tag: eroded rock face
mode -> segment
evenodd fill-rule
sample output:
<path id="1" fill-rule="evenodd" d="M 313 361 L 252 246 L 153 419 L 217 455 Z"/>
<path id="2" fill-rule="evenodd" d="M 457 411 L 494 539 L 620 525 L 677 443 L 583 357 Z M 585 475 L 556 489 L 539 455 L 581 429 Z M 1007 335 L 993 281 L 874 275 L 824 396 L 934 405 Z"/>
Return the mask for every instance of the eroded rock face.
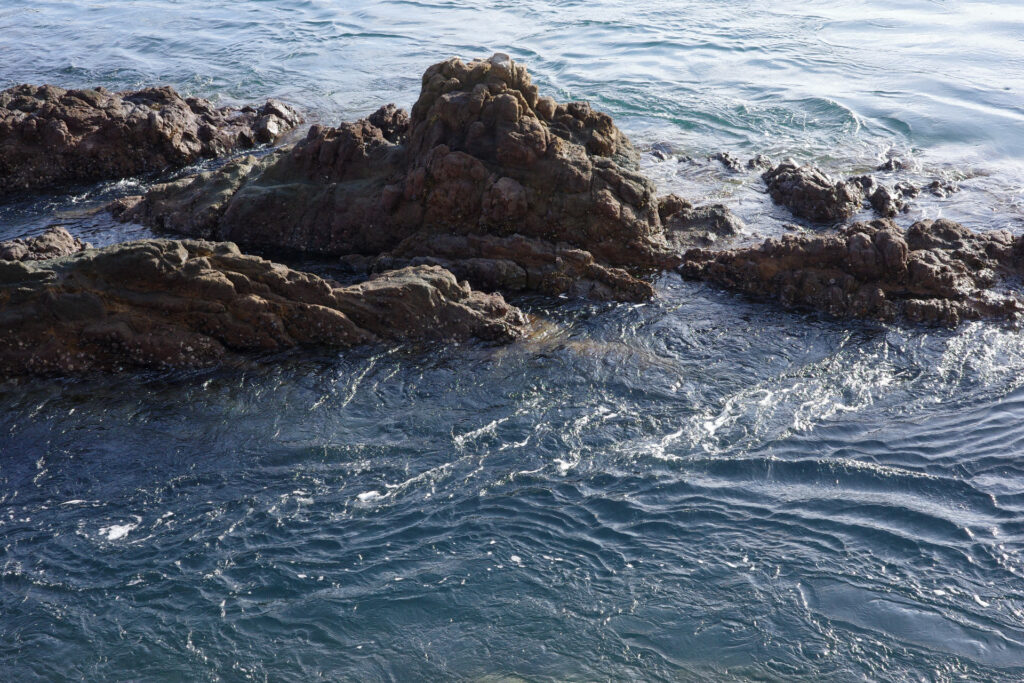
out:
<path id="1" fill-rule="evenodd" d="M 42 234 L 34 237 L 16 239 L 0 243 L 0 261 L 28 261 L 45 260 L 69 255 L 90 248 L 91 244 L 85 243 L 74 237 L 62 227 L 55 225 Z"/>
<path id="2" fill-rule="evenodd" d="M 679 263 L 666 242 L 653 184 L 638 172 L 636 151 L 608 116 L 581 102 L 561 104 L 539 94 L 524 67 L 502 54 L 467 63 L 455 58 L 430 67 L 424 75 L 421 94 L 408 119 L 391 105 L 366 119 L 329 128 L 313 125 L 305 141 L 263 160 L 241 160 L 220 171 L 155 190 L 134 207 L 119 206 L 126 220 L 139 220 L 160 229 L 206 238 L 334 255 L 379 257 L 399 260 L 442 259 L 459 272 L 488 273 L 475 283 L 500 281 L 492 274 L 515 263 L 513 280 L 532 290 L 560 295 L 574 289 L 565 280 L 600 267 L 604 274 L 576 288 L 630 301 L 653 290 L 620 268 L 663 266 Z M 472 266 L 456 266 L 458 261 L 473 261 Z"/>
<path id="3" fill-rule="evenodd" d="M 810 166 L 800 166 L 791 160 L 787 160 L 762 174 L 770 195 L 775 203 L 785 205 L 795 215 L 814 222 L 835 223 L 848 219 L 858 211 L 865 199 L 860 184 L 843 181 L 835 181 L 818 169 Z"/>
<path id="4" fill-rule="evenodd" d="M 1015 316 L 1024 310 L 1024 299 L 1011 283 L 1019 274 L 1023 242 L 1006 231 L 976 233 L 948 219 L 917 222 L 905 232 L 888 219 L 854 224 L 833 235 L 787 235 L 780 239 L 768 239 L 761 246 L 717 252 L 696 249 L 687 253 L 679 272 L 688 277 L 704 280 L 757 297 L 773 299 L 788 307 L 807 307 L 837 316 L 891 320 L 898 319 L 956 325 L 960 320 Z"/>
<path id="5" fill-rule="evenodd" d="M 151 88 L 129 93 L 112 93 L 100 88 L 93 90 L 66 90 L 53 86 L 20 85 L 0 92 L 0 195 L 73 183 L 126 177 L 191 164 L 199 159 L 275 141 L 302 121 L 296 110 L 274 99 L 257 108 L 215 108 L 210 102 L 196 98 L 183 98 L 169 87 Z"/>
<path id="6" fill-rule="evenodd" d="M 146 240 L 43 261 L 0 261 L 0 378 L 34 374 L 65 374 L 136 367 L 186 367 L 210 365 L 232 352 L 267 351 L 307 345 L 345 347 L 384 340 L 480 338 L 503 342 L 518 337 L 525 322 L 521 313 L 498 296 L 475 292 L 440 267 L 424 266 L 393 271 L 352 287 L 338 287 L 319 277 L 240 252 L 234 244 L 197 241 Z"/>

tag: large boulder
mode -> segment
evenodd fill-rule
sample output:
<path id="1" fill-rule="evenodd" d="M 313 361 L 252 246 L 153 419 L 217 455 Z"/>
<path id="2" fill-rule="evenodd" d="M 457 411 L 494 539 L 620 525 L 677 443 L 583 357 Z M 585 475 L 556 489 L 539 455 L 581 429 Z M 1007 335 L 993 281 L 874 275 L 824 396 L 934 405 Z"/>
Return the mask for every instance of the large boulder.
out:
<path id="1" fill-rule="evenodd" d="M 66 90 L 53 86 L 20 85 L 0 92 L 0 196 L 77 182 L 91 182 L 183 167 L 200 159 L 275 141 L 302 121 L 295 109 L 271 99 L 259 108 L 217 108 L 204 99 L 182 97 L 170 87 L 149 88 L 135 92 L 113 93 L 101 88 L 90 90 Z"/>
<path id="2" fill-rule="evenodd" d="M 888 219 L 854 224 L 833 235 L 787 235 L 780 239 L 769 239 L 759 246 L 717 252 L 698 249 L 688 251 L 680 271 L 684 276 L 703 280 L 756 297 L 773 299 L 785 306 L 820 310 L 836 316 L 890 320 L 902 318 L 912 321 L 955 325 L 966 319 L 1014 317 L 1024 310 L 1024 300 L 1017 286 L 1024 243 L 1006 231 L 977 233 L 947 219 L 920 221 L 904 231 Z"/>
<path id="3" fill-rule="evenodd" d="M 353 286 L 339 287 L 317 276 L 239 252 L 235 244 L 198 241 L 147 240 L 83 251 L 56 259 L 33 261 L 0 261 L 0 379 L 29 374 L 66 374 L 127 368 L 205 366 L 216 362 L 231 352 L 270 351 L 308 345 L 344 347 L 387 340 L 454 339 L 473 337 L 504 342 L 519 336 L 526 319 L 499 296 L 474 291 L 438 266 L 422 266 L 390 272 Z"/>
<path id="4" fill-rule="evenodd" d="M 654 185 L 638 171 L 638 154 L 610 117 L 581 102 L 561 104 L 540 95 L 525 68 L 502 54 L 467 63 L 454 58 L 430 67 L 423 76 L 421 93 L 409 116 L 389 105 L 366 119 L 333 127 L 313 126 L 304 141 L 261 160 L 241 159 L 218 171 L 154 189 L 147 197 L 115 206 L 122 218 L 144 222 L 158 229 L 204 238 L 335 255 L 412 259 L 419 257 L 474 262 L 461 271 L 492 274 L 515 263 L 518 278 L 527 288 L 551 294 L 581 291 L 608 298 L 633 300 L 651 297 L 653 288 L 621 269 L 628 267 L 663 267 L 679 263 L 665 237 Z M 592 272 L 588 261 L 612 273 L 589 279 L 602 286 L 573 285 L 578 274 Z M 528 276 L 541 253 L 545 277 Z"/>

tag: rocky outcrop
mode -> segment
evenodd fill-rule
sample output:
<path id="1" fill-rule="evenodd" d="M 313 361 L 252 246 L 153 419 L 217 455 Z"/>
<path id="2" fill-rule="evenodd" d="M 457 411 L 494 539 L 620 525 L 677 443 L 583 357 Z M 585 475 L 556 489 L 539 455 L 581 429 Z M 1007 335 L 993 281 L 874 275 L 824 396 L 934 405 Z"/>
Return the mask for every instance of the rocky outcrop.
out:
<path id="1" fill-rule="evenodd" d="M 756 247 L 724 251 L 690 250 L 680 270 L 684 276 L 707 281 L 756 297 L 776 300 L 786 307 L 812 308 L 840 317 L 898 319 L 954 325 L 965 319 L 1012 317 L 1024 310 L 1024 299 L 1013 284 L 1019 276 L 1024 250 L 1024 242 L 1005 231 L 977 233 L 945 219 L 917 222 L 905 232 L 888 219 L 855 224 L 834 235 L 787 235 L 780 239 L 770 239 Z"/>
<path id="2" fill-rule="evenodd" d="M 0 242 L 0 261 L 26 261 L 45 260 L 69 255 L 92 247 L 88 243 L 84 243 L 70 234 L 67 230 L 60 226 L 53 226 L 41 235 Z"/>
<path id="3" fill-rule="evenodd" d="M 261 247 L 279 247 L 345 257 L 350 261 L 384 259 L 392 262 L 441 261 L 476 284 L 506 282 L 544 293 L 588 292 L 607 298 L 631 300 L 651 295 L 651 287 L 625 271 L 626 267 L 667 267 L 679 262 L 667 242 L 654 186 L 639 172 L 637 152 L 608 116 L 581 102 L 561 104 L 540 95 L 524 67 L 501 54 L 467 63 L 455 58 L 430 67 L 423 76 L 421 93 L 408 118 L 390 105 L 366 119 L 333 127 L 313 126 L 302 143 L 261 160 L 241 159 L 219 171 L 158 188 L 142 200 L 113 207 L 124 219 L 140 221 L 162 230 Z M 568 281 L 579 276 L 586 280 L 575 286 Z"/>
<path id="4" fill-rule="evenodd" d="M 834 181 L 821 171 L 811 166 L 800 166 L 791 160 L 787 160 L 762 174 L 770 195 L 775 203 L 784 205 L 796 216 L 819 223 L 836 223 L 848 219 L 860 209 L 864 199 L 860 184 L 843 181 Z"/>
<path id="5" fill-rule="evenodd" d="M 182 167 L 204 158 L 275 141 L 302 120 L 295 109 L 273 99 L 258 108 L 215 108 L 208 100 L 182 97 L 169 87 L 149 88 L 135 92 L 113 93 L 100 88 L 92 90 L 66 90 L 53 86 L 20 85 L 0 92 L 0 196 L 66 184 L 118 178 Z"/>
<path id="6" fill-rule="evenodd" d="M 44 261 L 0 261 L 0 378 L 32 374 L 66 374 L 127 368 L 209 366 L 233 352 L 268 351 L 308 345 L 344 347 L 387 340 L 480 338 L 505 342 L 519 335 L 526 320 L 499 296 L 477 293 L 438 266 L 422 266 L 390 272 L 354 286 L 339 287 L 319 277 L 240 252 L 233 243 L 153 240 L 128 243 Z"/>

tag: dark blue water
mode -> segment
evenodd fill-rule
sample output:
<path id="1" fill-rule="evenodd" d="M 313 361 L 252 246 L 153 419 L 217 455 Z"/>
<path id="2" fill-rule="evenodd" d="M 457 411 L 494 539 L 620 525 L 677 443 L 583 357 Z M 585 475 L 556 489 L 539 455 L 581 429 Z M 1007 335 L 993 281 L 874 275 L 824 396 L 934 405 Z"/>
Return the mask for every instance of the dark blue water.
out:
<path id="1" fill-rule="evenodd" d="M 845 322 L 783 312 L 665 274 L 657 283 L 658 299 L 641 306 L 532 299 L 516 301 L 541 317 L 530 339 L 504 348 L 473 344 L 288 354 L 241 361 L 218 369 L 0 385 L 0 680 L 288 680 L 1022 680 L 1024 674 L 1024 340 L 1019 329 L 988 323 L 946 330 Z M 453 53 L 470 57 L 502 50 L 527 63 L 541 87 L 561 98 L 586 98 L 613 114 L 640 146 L 668 141 L 681 153 L 790 154 L 841 172 L 871 168 L 890 151 L 915 159 L 914 179 L 955 178 L 964 190 L 948 200 L 922 199 L 903 221 L 944 214 L 978 229 L 1024 230 L 1024 11 L 1016 2 L 794 2 L 772 10 L 754 2 L 445 2 L 6 2 L 0 8 L 0 86 L 22 81 L 124 88 L 161 82 L 227 103 L 284 96 L 325 122 L 364 114 L 384 101 L 411 104 L 424 67 Z M 92 213 L 107 197 L 145 186 L 135 179 L 0 206 L 0 238 L 32 233 L 56 221 L 100 244 L 147 234 Z M 751 238 L 778 232 L 788 215 L 768 203 L 755 176 L 730 176 L 713 164 L 658 163 L 643 162 L 663 190 L 727 203 L 747 220 Z"/>

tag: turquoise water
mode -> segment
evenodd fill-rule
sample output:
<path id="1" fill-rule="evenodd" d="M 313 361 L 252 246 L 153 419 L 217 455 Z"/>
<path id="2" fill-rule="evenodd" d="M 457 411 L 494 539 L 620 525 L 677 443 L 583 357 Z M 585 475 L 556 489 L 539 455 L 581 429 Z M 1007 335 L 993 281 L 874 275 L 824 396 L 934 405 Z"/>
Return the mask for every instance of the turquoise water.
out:
<path id="1" fill-rule="evenodd" d="M 239 362 L 217 369 L 0 385 L 0 678 L 12 680 L 452 680 L 1021 680 L 1024 675 L 1024 346 L 1020 330 L 990 322 L 946 330 L 845 322 L 781 311 L 666 274 L 657 280 L 658 299 L 641 306 L 524 298 L 515 302 L 550 321 L 535 338 L 503 348 L 472 344 L 292 354 Z M 901 222 L 943 214 L 980 229 L 1024 230 L 1024 10 L 1014 2 L 796 2 L 772 9 L 754 2 L 422 2 L 6 2 L 0 8 L 0 87 L 23 81 L 126 89 L 160 82 L 228 104 L 283 96 L 325 122 L 366 114 L 385 101 L 412 104 L 425 66 L 454 54 L 470 57 L 505 51 L 528 65 L 541 87 L 562 99 L 583 98 L 611 113 L 642 149 L 665 142 L 694 163 L 643 161 L 662 190 L 726 203 L 747 220 L 749 240 L 777 232 L 792 218 L 768 202 L 755 175 L 732 175 L 701 158 L 708 153 L 792 155 L 842 173 L 871 169 L 890 152 L 915 160 L 910 179 L 954 178 L 963 190 L 949 199 L 922 198 Z M 0 238 L 30 234 L 56 221 L 100 244 L 147 234 L 93 212 L 110 196 L 146 186 L 138 178 L 0 205 Z"/>

